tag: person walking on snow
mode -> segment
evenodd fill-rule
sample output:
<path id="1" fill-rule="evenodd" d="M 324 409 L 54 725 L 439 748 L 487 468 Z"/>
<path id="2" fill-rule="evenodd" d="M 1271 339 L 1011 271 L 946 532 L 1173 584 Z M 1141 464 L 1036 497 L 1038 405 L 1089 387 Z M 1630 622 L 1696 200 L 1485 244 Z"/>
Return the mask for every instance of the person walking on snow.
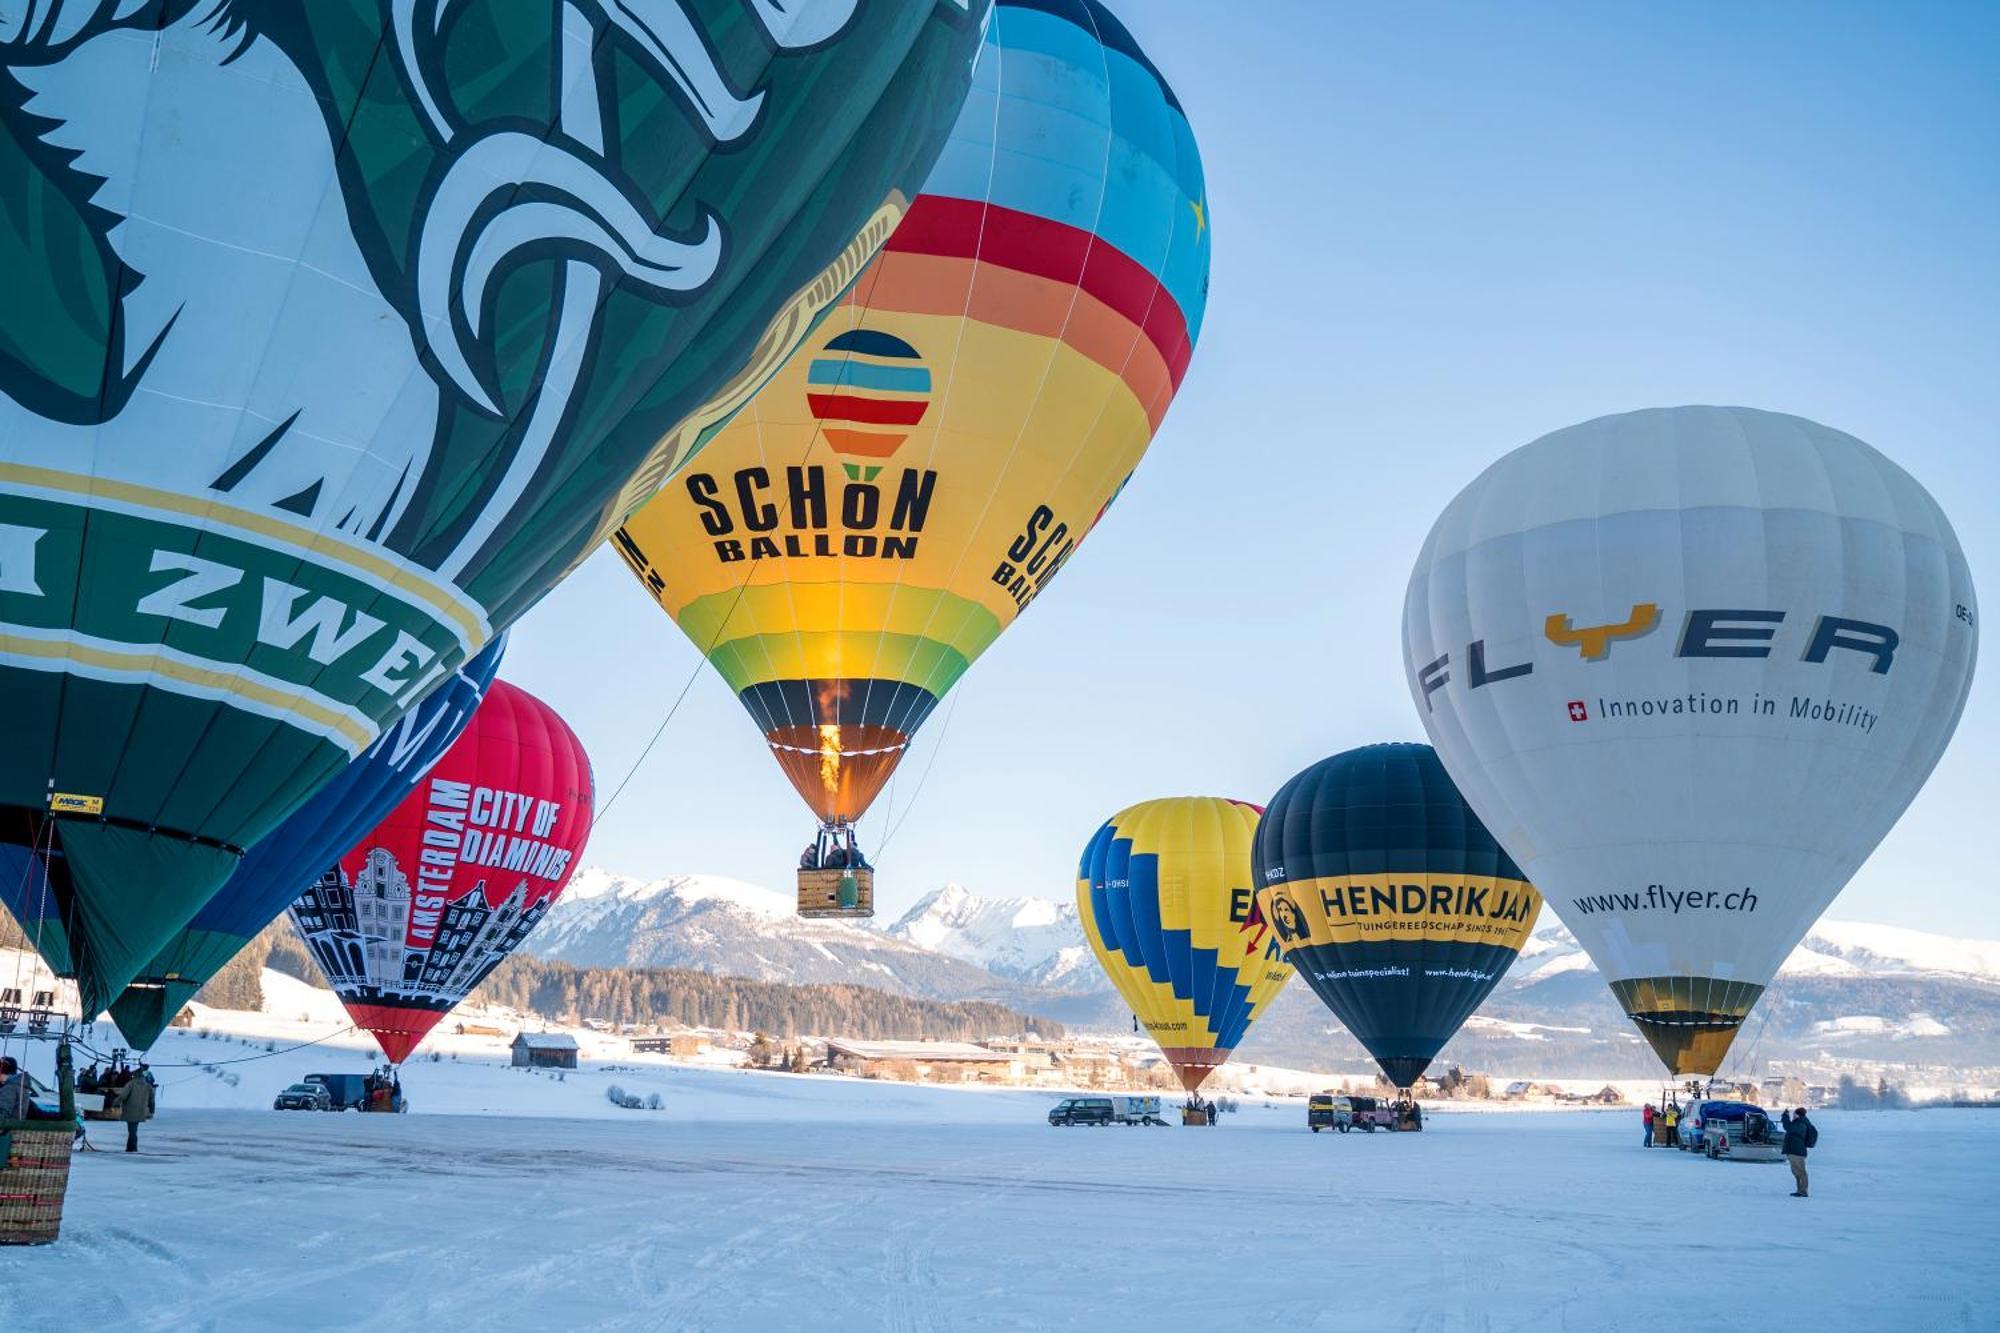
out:
<path id="1" fill-rule="evenodd" d="M 1651 1147 L 1653 1142 L 1656 1111 L 1652 1103 L 1646 1103 L 1642 1110 L 1642 1116 L 1645 1132 L 1645 1136 L 1642 1146 Z"/>
<path id="2" fill-rule="evenodd" d="M 1791 1169 L 1796 1188 L 1791 1197 L 1809 1198 L 1806 1160 L 1809 1150 L 1817 1145 L 1817 1128 L 1808 1119 L 1806 1109 L 1801 1107 L 1784 1113 L 1781 1118 L 1784 1129 L 1782 1153 Z"/>
<path id="3" fill-rule="evenodd" d="M 151 1117 L 154 1109 L 154 1091 L 152 1082 L 142 1065 L 140 1070 L 125 1084 L 119 1094 L 118 1104 L 120 1116 L 127 1128 L 126 1153 L 138 1152 L 138 1125 Z"/>

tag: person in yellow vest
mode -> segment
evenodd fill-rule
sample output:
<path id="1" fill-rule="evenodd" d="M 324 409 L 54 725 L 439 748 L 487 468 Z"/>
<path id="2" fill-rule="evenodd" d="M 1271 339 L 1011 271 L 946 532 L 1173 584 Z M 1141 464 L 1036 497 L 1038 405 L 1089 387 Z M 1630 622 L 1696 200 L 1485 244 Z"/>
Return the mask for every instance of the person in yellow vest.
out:
<path id="1" fill-rule="evenodd" d="M 1681 1112 L 1677 1102 L 1670 1100 L 1665 1111 L 1666 1137 L 1665 1146 L 1679 1147 L 1678 1127 L 1681 1116 Z"/>

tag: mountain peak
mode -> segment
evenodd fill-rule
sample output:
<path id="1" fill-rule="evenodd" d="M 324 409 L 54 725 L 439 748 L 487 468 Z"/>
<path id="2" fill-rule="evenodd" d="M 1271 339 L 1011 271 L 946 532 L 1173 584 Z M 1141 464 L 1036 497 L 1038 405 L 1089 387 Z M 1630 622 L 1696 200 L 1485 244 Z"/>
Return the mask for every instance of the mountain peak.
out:
<path id="1" fill-rule="evenodd" d="M 886 930 L 891 937 L 966 961 L 1008 978 L 1040 984 L 1103 989 L 1103 978 L 1081 967 L 1088 955 L 1075 906 L 1037 897 L 985 897 L 955 882 L 927 894 Z"/>

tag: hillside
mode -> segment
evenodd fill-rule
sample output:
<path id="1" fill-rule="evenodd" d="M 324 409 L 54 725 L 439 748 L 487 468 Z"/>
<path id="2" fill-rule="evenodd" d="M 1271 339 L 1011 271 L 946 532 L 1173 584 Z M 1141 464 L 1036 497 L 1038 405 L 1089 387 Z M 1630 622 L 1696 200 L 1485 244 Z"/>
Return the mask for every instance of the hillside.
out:
<path id="1" fill-rule="evenodd" d="M 1073 905 L 1025 897 L 986 898 L 956 884 L 934 891 L 887 928 L 798 920 L 785 896 L 735 881 L 693 875 L 645 881 L 587 869 L 527 947 L 539 955 L 579 963 L 682 967 L 798 984 L 857 980 L 922 999 L 983 998 L 1091 1031 L 1130 1031 L 1130 1014 L 1086 950 Z M 1734 1053 L 1744 1069 L 1781 1061 L 1831 1067 L 1867 1062 L 1952 1069 L 2000 1067 L 2000 943 L 1958 940 L 1902 928 L 1822 921 L 1788 960 Z M 1440 1058 L 1487 1070 L 1551 1076 L 1651 1076 L 1658 1064 L 1616 1005 L 1594 966 L 1565 929 L 1547 921 L 1510 974 Z M 1373 1063 L 1306 988 L 1294 984 L 1261 1017 L 1238 1053 L 1242 1059 L 1360 1074 Z"/>
<path id="2" fill-rule="evenodd" d="M 759 1031 L 789 1039 L 802 1034 L 870 1038 L 972 1039 L 1034 1031 L 1047 1038 L 1063 1035 L 1062 1024 L 983 1001 L 946 1002 L 915 999 L 860 985 L 790 984 L 749 980 L 681 968 L 588 968 L 530 957 L 515 957 L 502 964 L 469 999 L 467 1003 L 502 1006 L 564 1023 L 651 1024 L 672 1020 L 684 1025 L 735 1031 Z"/>

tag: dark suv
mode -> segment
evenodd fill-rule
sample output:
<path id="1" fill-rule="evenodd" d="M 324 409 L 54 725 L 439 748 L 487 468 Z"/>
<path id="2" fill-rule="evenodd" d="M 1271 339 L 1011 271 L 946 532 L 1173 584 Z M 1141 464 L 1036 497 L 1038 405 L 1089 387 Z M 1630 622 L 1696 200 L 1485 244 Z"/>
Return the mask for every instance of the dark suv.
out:
<path id="1" fill-rule="evenodd" d="M 1076 1097 L 1063 1100 L 1049 1112 L 1048 1119 L 1052 1126 L 1094 1125 L 1110 1125 L 1113 1120 L 1113 1106 L 1109 1097 Z"/>

